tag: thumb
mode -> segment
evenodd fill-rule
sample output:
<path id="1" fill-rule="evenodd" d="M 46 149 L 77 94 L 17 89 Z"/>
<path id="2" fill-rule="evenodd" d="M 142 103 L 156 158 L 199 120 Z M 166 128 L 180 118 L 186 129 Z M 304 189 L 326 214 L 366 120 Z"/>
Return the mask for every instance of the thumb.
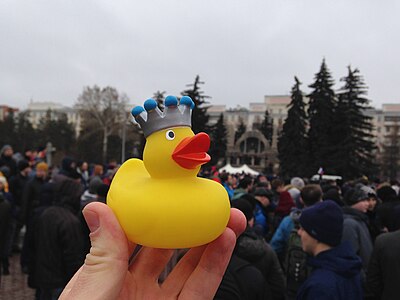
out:
<path id="1" fill-rule="evenodd" d="M 84 216 L 90 230 L 91 247 L 90 252 L 86 257 L 84 264 L 71 280 L 68 284 L 61 296 L 60 299 L 116 299 L 121 291 L 128 269 L 129 251 L 129 243 L 115 216 L 110 208 L 105 204 L 98 202 L 94 202 L 87 205 L 83 211 Z"/>

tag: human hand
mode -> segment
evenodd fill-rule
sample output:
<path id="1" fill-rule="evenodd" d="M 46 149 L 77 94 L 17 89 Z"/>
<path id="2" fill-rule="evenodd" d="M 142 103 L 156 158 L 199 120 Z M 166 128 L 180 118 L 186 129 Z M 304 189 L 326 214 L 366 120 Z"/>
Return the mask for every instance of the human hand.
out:
<path id="1" fill-rule="evenodd" d="M 136 245 L 128 241 L 115 216 L 110 208 L 102 203 L 94 202 L 87 205 L 83 211 L 87 223 L 91 231 L 90 237 L 92 246 L 83 266 L 76 273 L 65 288 L 59 299 L 159 299 L 212 299 L 216 293 L 233 251 L 237 236 L 246 228 L 246 220 L 243 214 L 237 209 L 231 209 L 231 215 L 226 229 L 217 239 L 206 245 L 190 249 L 171 272 L 161 285 L 157 280 L 175 251 L 171 249 L 159 249 L 143 247 L 129 266 L 129 259 Z"/>

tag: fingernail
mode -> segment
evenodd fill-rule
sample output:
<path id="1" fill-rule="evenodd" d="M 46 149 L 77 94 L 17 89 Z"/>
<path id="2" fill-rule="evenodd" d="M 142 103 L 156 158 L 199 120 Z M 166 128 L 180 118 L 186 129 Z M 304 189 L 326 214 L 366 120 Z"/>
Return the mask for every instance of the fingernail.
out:
<path id="1" fill-rule="evenodd" d="M 84 210 L 83 213 L 87 224 L 89 228 L 91 233 L 92 233 L 98 229 L 100 225 L 100 223 L 99 218 L 97 213 L 91 210 Z"/>

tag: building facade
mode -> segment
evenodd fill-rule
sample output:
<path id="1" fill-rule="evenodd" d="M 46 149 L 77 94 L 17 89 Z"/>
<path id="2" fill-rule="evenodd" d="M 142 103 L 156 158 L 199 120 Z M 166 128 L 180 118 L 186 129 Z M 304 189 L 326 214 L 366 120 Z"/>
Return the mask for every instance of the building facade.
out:
<path id="1" fill-rule="evenodd" d="M 62 104 L 54 102 L 35 102 L 31 100 L 27 108 L 28 115 L 28 119 L 34 128 L 37 128 L 39 124 L 41 119 L 45 117 L 48 112 L 50 112 L 51 118 L 55 121 L 61 114 L 65 114 L 69 123 L 71 123 L 74 127 L 76 135 L 78 136 L 81 128 L 81 118 L 79 113 L 76 109 L 64 106 Z"/>
<path id="2" fill-rule="evenodd" d="M 220 114 L 223 114 L 228 133 L 228 141 L 226 157 L 226 162 L 234 166 L 239 166 L 245 163 L 255 170 L 262 171 L 277 171 L 279 166 L 277 143 L 279 135 L 287 115 L 288 108 L 287 107 L 291 100 L 289 95 L 276 95 L 272 96 L 266 95 L 263 102 L 255 103 L 250 103 L 248 108 L 239 106 L 235 108 L 228 108 L 224 105 L 219 105 L 211 106 L 208 111 L 210 118 L 210 123 L 215 125 Z M 383 104 L 381 109 L 372 108 L 365 111 L 366 115 L 372 116 L 372 121 L 374 128 L 372 134 L 377 147 L 377 154 L 376 152 L 377 163 L 381 166 L 380 175 L 387 178 L 400 178 L 400 104 Z M 272 144 L 269 143 L 258 129 L 258 125 L 262 122 L 264 118 L 265 110 L 268 110 L 269 114 L 272 119 L 273 129 L 273 133 Z M 235 134 L 241 121 L 246 125 L 247 131 L 235 142 Z M 305 101 L 307 104 L 307 97 Z"/>

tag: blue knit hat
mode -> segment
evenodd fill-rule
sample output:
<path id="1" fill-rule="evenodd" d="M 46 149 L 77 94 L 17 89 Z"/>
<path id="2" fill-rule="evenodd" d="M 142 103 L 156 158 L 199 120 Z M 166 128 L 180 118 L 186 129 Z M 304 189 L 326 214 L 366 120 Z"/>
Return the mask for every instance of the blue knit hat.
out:
<path id="1" fill-rule="evenodd" d="M 330 200 L 326 200 L 303 210 L 299 220 L 301 226 L 307 233 L 320 242 L 332 246 L 337 246 L 341 242 L 343 227 L 343 214 L 341 209 L 335 202 Z"/>

